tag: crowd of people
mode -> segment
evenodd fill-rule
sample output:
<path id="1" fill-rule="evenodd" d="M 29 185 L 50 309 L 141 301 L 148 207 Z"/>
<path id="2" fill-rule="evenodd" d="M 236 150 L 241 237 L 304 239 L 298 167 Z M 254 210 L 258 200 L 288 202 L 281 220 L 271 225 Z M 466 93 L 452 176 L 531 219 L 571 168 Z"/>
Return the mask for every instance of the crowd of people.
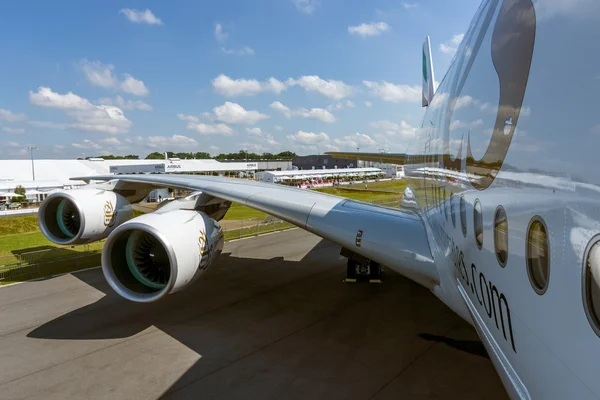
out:
<path id="1" fill-rule="evenodd" d="M 295 178 L 291 177 L 278 180 L 277 183 L 288 186 L 303 188 L 307 188 L 329 186 L 335 186 L 345 184 L 365 183 L 369 181 L 377 181 L 385 177 L 383 173 L 372 174 L 356 176 L 344 175 L 336 175 L 321 177 L 315 177 L 307 176 L 300 178 Z"/>

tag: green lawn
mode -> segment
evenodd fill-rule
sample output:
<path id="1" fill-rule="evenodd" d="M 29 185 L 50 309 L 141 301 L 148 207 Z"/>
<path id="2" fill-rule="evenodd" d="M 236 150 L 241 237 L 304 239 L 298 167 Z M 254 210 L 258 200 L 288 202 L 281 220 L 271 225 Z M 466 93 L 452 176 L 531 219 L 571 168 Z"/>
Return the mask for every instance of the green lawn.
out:
<path id="1" fill-rule="evenodd" d="M 224 220 L 240 220 L 260 217 L 264 217 L 267 215 L 262 212 L 240 204 L 238 203 L 232 203 L 227 213 L 224 218 Z"/>
<path id="2" fill-rule="evenodd" d="M 4 235 L 21 233 L 39 231 L 37 219 L 37 214 L 33 215 L 28 215 L 9 217 L 4 217 L 0 218 L 0 236 L 4 236 Z"/>
<path id="3" fill-rule="evenodd" d="M 414 180 L 404 179 L 402 180 L 397 180 L 368 183 L 368 190 L 395 192 L 402 194 L 406 188 Z M 356 190 L 364 190 L 366 184 L 355 184 L 347 187 Z"/>

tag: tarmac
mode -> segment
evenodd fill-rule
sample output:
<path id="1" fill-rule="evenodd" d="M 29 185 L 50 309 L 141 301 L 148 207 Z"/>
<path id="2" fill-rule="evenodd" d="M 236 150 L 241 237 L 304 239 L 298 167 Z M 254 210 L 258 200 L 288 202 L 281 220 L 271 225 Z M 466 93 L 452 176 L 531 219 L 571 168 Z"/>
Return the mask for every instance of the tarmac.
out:
<path id="1" fill-rule="evenodd" d="M 377 399 L 507 399 L 507 395 L 475 331 L 424 288 L 386 269 L 381 284 L 344 284 L 345 260 L 339 256 L 339 247 L 299 229 L 293 230 L 227 243 L 218 264 L 190 288 L 152 305 L 132 303 L 118 297 L 107 285 L 99 269 L 0 288 L 0 399 Z"/>

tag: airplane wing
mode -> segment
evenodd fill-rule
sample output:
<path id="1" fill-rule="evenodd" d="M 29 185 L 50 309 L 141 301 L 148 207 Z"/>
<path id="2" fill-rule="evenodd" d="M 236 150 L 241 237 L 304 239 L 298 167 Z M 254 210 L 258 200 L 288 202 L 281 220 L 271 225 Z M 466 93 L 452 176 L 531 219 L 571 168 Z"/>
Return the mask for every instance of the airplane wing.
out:
<path id="1" fill-rule="evenodd" d="M 120 187 L 125 188 L 129 184 L 138 186 L 142 184 L 152 187 L 170 187 L 201 191 L 207 195 L 226 200 L 236 202 L 272 215 L 340 245 L 344 248 L 392 269 L 432 290 L 440 281 L 430 250 L 425 226 L 421 217 L 416 211 L 408 209 L 395 209 L 347 199 L 313 191 L 269 183 L 230 178 L 197 176 L 151 175 L 108 175 L 71 178 L 75 180 L 97 180 L 101 181 L 118 180 Z"/>

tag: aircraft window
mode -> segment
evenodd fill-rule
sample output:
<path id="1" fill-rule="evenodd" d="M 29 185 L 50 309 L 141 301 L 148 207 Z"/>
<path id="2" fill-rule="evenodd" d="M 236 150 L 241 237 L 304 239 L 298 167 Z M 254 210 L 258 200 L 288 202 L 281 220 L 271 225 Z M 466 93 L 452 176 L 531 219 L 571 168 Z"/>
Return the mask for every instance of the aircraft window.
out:
<path id="1" fill-rule="evenodd" d="M 496 210 L 495 214 L 494 223 L 494 245 L 497 259 L 501 267 L 505 267 L 507 262 L 508 252 L 508 228 L 506 212 L 502 206 L 499 206 Z"/>
<path id="2" fill-rule="evenodd" d="M 467 233 L 466 209 L 466 205 L 465 203 L 464 196 L 461 196 L 460 201 L 460 215 L 462 232 L 464 237 L 466 237 Z"/>
<path id="3" fill-rule="evenodd" d="M 450 210 L 452 223 L 454 228 L 456 227 L 456 220 L 454 204 L 454 199 L 453 195 L 451 195 L 450 200 Z"/>
<path id="4" fill-rule="evenodd" d="M 533 288 L 539 295 L 544 294 L 548 286 L 549 278 L 549 267 L 550 263 L 549 256 L 549 244 L 546 226 L 540 216 L 535 216 L 530 223 L 527 234 L 527 245 L 526 250 L 528 275 Z"/>
<path id="5" fill-rule="evenodd" d="M 474 228 L 474 232 L 476 243 L 478 248 L 481 249 L 483 244 L 483 225 L 481 205 L 480 201 L 476 198 L 473 211 Z"/>
<path id="6" fill-rule="evenodd" d="M 600 336 L 600 241 L 596 238 L 595 242 L 588 251 L 585 259 L 586 261 L 585 265 L 584 284 L 585 289 L 584 296 L 584 307 L 589 321 L 596 334 Z"/>

